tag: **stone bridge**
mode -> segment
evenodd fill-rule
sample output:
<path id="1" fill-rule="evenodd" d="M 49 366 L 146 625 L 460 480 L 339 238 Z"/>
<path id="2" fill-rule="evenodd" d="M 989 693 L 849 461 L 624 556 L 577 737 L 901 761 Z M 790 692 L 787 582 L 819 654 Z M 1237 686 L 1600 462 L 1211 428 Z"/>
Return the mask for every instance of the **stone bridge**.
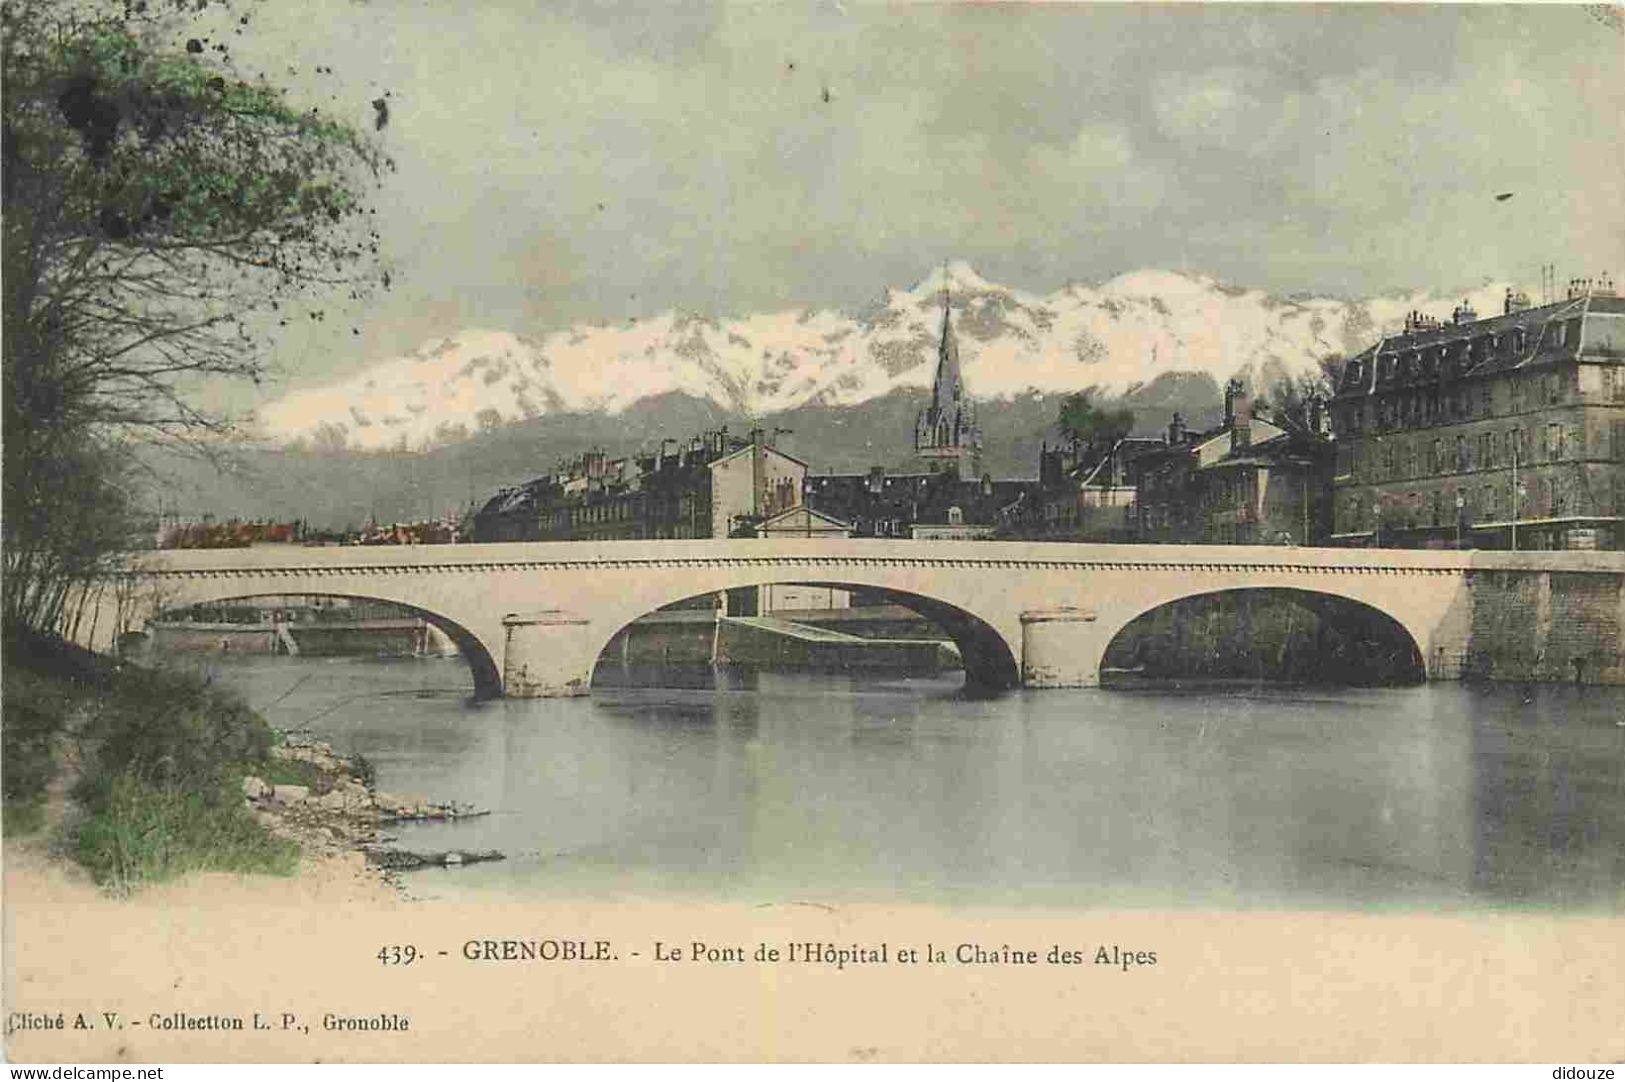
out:
<path id="1" fill-rule="evenodd" d="M 1547 650 L 1586 651 L 1593 678 L 1625 680 L 1619 630 L 1625 622 L 1625 553 L 1363 550 L 1228 546 L 1120 546 L 1062 543 L 838 539 L 742 539 L 355 547 L 259 546 L 245 549 L 168 551 L 145 554 L 129 577 L 103 593 L 78 638 L 102 648 L 164 610 L 254 596 L 302 594 L 375 599 L 402 605 L 438 625 L 456 642 L 473 670 L 477 695 L 526 697 L 584 694 L 600 651 L 630 622 L 674 601 L 731 588 L 774 583 L 801 583 L 874 589 L 936 621 L 959 644 L 969 683 L 995 688 L 1096 685 L 1104 653 L 1115 635 L 1139 615 L 1183 598 L 1232 590 L 1287 589 L 1343 599 L 1379 613 L 1408 635 L 1430 679 L 1453 679 L 1474 657 L 1491 659 L 1538 642 L 1541 663 L 1562 674 L 1567 655 L 1547 657 Z"/>

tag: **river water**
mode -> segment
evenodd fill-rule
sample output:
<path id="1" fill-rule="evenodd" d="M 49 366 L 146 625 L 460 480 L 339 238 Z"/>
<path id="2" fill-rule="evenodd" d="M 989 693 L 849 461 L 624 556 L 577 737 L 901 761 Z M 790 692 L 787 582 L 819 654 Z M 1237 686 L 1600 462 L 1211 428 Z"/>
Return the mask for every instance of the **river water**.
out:
<path id="1" fill-rule="evenodd" d="M 375 763 L 380 790 L 489 807 L 488 818 L 400 827 L 396 844 L 416 850 L 502 849 L 506 862 L 410 873 L 409 889 L 421 897 L 686 897 L 734 901 L 857 901 L 1131 907 L 1481 910 L 1508 907 L 1625 913 L 1625 689 L 1438 684 L 1401 689 L 1018 690 L 992 699 L 964 695 L 959 675 L 913 679 L 766 673 L 723 680 L 721 687 L 596 689 L 589 698 L 474 703 L 462 661 L 220 657 L 204 663 L 281 728 L 303 728 Z"/>

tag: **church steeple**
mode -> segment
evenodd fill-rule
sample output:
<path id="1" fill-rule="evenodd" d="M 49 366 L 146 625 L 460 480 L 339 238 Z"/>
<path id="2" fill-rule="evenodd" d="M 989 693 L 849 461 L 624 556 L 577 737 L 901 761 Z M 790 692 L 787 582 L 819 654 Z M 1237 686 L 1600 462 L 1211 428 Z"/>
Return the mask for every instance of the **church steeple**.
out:
<path id="1" fill-rule="evenodd" d="M 934 386 L 933 402 L 937 410 L 949 413 L 961 400 L 963 389 L 957 341 L 952 327 L 949 289 L 945 274 L 943 293 L 943 316 Z"/>
<path id="2" fill-rule="evenodd" d="M 950 473 L 962 480 L 976 479 L 980 470 L 980 432 L 975 419 L 973 403 L 965 396 L 958 347 L 952 324 L 951 298 L 949 292 L 949 268 L 944 266 L 942 327 L 931 402 L 918 414 L 915 437 L 916 452 L 933 473 Z"/>

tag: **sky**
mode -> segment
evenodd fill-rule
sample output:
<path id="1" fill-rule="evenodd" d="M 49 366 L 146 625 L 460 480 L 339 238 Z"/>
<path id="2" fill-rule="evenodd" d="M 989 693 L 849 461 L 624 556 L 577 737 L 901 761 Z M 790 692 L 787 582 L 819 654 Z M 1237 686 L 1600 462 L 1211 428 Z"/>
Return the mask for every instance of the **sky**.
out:
<path id="1" fill-rule="evenodd" d="M 967 260 L 989 279 L 1040 293 L 1145 267 L 1187 271 L 1273 292 L 1359 296 L 1416 289 L 1446 291 L 1491 279 L 1539 284 L 1539 266 L 1555 262 L 1560 276 L 1625 271 L 1625 37 L 1619 6 L 1345 6 L 777 3 L 447 3 L 436 0 L 285 0 L 248 6 L 251 24 L 233 43 L 238 65 L 370 127 L 373 98 L 388 92 L 391 120 L 379 137 L 398 165 L 377 199 L 393 289 L 339 318 L 293 331 L 276 352 L 280 376 L 263 394 L 328 381 L 465 327 L 535 334 L 581 322 L 618 323 L 675 308 L 716 317 L 807 306 L 859 309 L 889 286 L 906 288 L 948 258 Z"/>

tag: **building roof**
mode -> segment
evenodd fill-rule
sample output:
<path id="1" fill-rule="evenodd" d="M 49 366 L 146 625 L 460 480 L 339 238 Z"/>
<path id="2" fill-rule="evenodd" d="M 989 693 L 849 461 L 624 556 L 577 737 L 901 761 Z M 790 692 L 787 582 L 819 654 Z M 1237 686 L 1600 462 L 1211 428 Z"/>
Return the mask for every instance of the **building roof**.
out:
<path id="1" fill-rule="evenodd" d="M 1281 426 L 1254 416 L 1251 421 L 1251 437 L 1248 444 L 1234 446 L 1232 426 L 1227 424 L 1192 436 L 1187 442 L 1162 445 L 1161 450 L 1153 450 L 1137 457 L 1135 463 L 1141 473 L 1161 462 L 1184 459 L 1200 470 L 1275 465 L 1287 459 L 1302 459 L 1330 453 L 1331 443 L 1327 438 L 1295 427 Z"/>
<path id="2" fill-rule="evenodd" d="M 806 502 L 826 513 L 856 521 L 885 519 L 916 523 L 947 523 L 949 507 L 959 506 L 966 523 L 996 522 L 998 512 L 1017 502 L 1036 482 L 1005 480 L 962 480 L 950 473 L 894 474 L 871 473 L 809 476 L 806 486 Z"/>
<path id="3" fill-rule="evenodd" d="M 1603 293 L 1588 293 L 1554 303 L 1461 322 L 1416 324 L 1399 334 L 1386 336 L 1348 362 L 1335 396 L 1343 399 L 1368 395 L 1385 390 L 1536 366 L 1580 356 L 1625 362 L 1625 299 Z M 1580 334 L 1574 339 L 1563 332 L 1571 320 L 1581 320 Z"/>
<path id="4" fill-rule="evenodd" d="M 774 525 L 798 515 L 818 519 L 840 529 L 850 529 L 852 524 L 805 504 L 799 504 L 774 514 L 756 525 L 756 529 L 760 532 L 767 532 Z"/>
<path id="5" fill-rule="evenodd" d="M 752 450 L 753 444 L 747 443 L 745 445 L 710 461 L 707 466 L 714 468 Z M 764 454 L 770 453 L 807 468 L 809 463 L 770 445 L 763 445 Z"/>

